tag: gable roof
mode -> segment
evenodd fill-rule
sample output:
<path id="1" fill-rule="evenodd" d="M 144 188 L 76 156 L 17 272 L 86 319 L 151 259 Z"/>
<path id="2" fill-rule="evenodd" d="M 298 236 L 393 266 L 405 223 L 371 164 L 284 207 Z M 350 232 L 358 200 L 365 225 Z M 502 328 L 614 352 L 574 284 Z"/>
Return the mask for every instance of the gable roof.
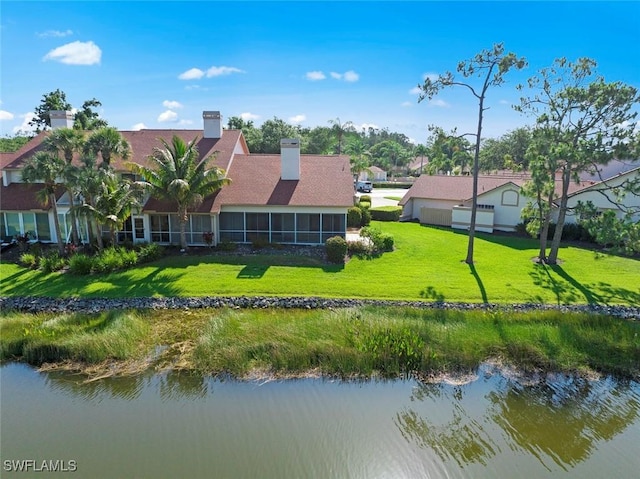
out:
<path id="1" fill-rule="evenodd" d="M 450 175 L 426 175 L 422 174 L 414 183 L 399 203 L 401 205 L 405 205 L 409 200 L 413 198 L 436 199 L 454 201 L 462 203 L 472 198 L 473 194 L 473 177 L 468 175 L 448 176 Z M 481 195 L 497 188 L 510 183 L 517 187 L 521 187 L 529 178 L 524 175 L 500 176 L 488 176 L 480 175 L 478 178 L 478 194 Z"/>
<path id="2" fill-rule="evenodd" d="M 605 179 L 601 181 L 583 181 L 581 184 L 581 188 L 571 191 L 568 196 L 570 197 L 578 195 L 588 191 L 602 191 L 610 188 L 609 182 L 625 177 L 638 177 L 640 180 L 640 166 L 636 166 L 635 168 L 629 169 L 625 168 L 613 176 L 609 177 L 605 177 Z"/>

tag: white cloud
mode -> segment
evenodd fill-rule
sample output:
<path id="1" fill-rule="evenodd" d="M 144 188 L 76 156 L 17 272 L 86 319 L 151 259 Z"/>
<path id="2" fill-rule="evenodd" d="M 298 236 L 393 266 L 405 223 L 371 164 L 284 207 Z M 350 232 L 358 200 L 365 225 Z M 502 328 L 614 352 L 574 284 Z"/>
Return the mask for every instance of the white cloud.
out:
<path id="1" fill-rule="evenodd" d="M 197 68 L 192 68 L 188 70 L 179 75 L 178 78 L 182 80 L 188 80 L 199 79 L 203 77 L 205 73 L 201 70 Z"/>
<path id="2" fill-rule="evenodd" d="M 450 104 L 443 100 L 439 99 L 434 99 L 429 101 L 429 105 L 432 106 L 446 108 L 450 107 Z"/>
<path id="3" fill-rule="evenodd" d="M 160 122 L 176 122 L 178 117 L 177 113 L 173 111 L 169 110 L 164 111 L 166 112 L 161 113 L 158 117 L 157 121 Z"/>
<path id="4" fill-rule="evenodd" d="M 228 75 L 234 73 L 245 73 L 244 71 L 235 67 L 222 66 L 218 67 L 216 66 L 212 66 L 207 70 L 206 77 L 215 77 L 224 75 Z"/>
<path id="5" fill-rule="evenodd" d="M 147 127 L 144 123 L 140 122 L 135 124 L 131 127 L 133 131 L 138 131 L 143 129 L 147 129 Z"/>
<path id="6" fill-rule="evenodd" d="M 204 91 L 208 91 L 209 89 L 196 84 L 197 85 L 189 85 L 185 86 L 185 90 L 193 90 Z"/>
<path id="7" fill-rule="evenodd" d="M 14 118 L 14 115 L 8 111 L 0 110 L 0 120 L 10 120 Z"/>
<path id="8" fill-rule="evenodd" d="M 410 107 L 414 104 L 412 102 L 406 101 L 402 103 L 401 106 L 406 107 Z"/>
<path id="9" fill-rule="evenodd" d="M 302 114 L 300 114 L 289 118 L 288 120 L 292 123 L 300 123 L 306 120 L 306 115 Z"/>
<path id="10" fill-rule="evenodd" d="M 344 73 L 344 81 L 349 82 L 357 82 L 359 79 L 359 74 L 352 70 L 350 70 Z"/>
<path id="11" fill-rule="evenodd" d="M 172 110 L 178 109 L 183 107 L 184 106 L 180 103 L 176 101 L 175 101 L 166 100 L 162 103 L 165 108 Z"/>
<path id="12" fill-rule="evenodd" d="M 49 52 L 42 60 L 53 60 L 58 61 L 64 64 L 75 65 L 87 65 L 100 64 L 102 51 L 93 41 L 85 42 L 76 41 L 54 49 Z"/>
<path id="13" fill-rule="evenodd" d="M 500 100 L 499 103 L 503 105 L 509 105 L 512 103 L 506 100 Z"/>
<path id="14" fill-rule="evenodd" d="M 12 131 L 15 134 L 21 132 L 31 132 L 35 131 L 35 127 L 28 123 L 33 120 L 36 116 L 33 112 L 29 112 L 18 116 L 23 119 L 22 124 L 13 128 Z"/>
<path id="15" fill-rule="evenodd" d="M 420 94 L 421 93 L 421 89 L 417 86 L 409 90 L 409 94 L 416 95 Z"/>
<path id="16" fill-rule="evenodd" d="M 414 138 L 410 137 L 408 137 L 408 142 L 414 145 L 418 144 L 417 143 L 417 142 Z"/>
<path id="17" fill-rule="evenodd" d="M 330 72 L 330 76 L 334 79 L 339 80 L 343 80 L 346 82 L 355 82 L 359 80 L 359 74 L 352 70 L 348 70 L 350 71 L 343 73 L 334 72 Z"/>
<path id="18" fill-rule="evenodd" d="M 73 35 L 73 31 L 69 29 L 68 29 L 64 31 L 56 30 L 48 30 L 44 32 L 38 33 L 36 35 L 42 38 L 51 37 L 55 37 L 57 38 L 69 36 Z"/>
<path id="19" fill-rule="evenodd" d="M 241 118 L 245 121 L 256 120 L 260 118 L 260 116 L 259 115 L 248 112 L 244 112 L 240 114 L 240 118 Z"/>
<path id="20" fill-rule="evenodd" d="M 430 72 L 423 74 L 423 78 L 424 80 L 429 79 L 433 82 L 435 81 L 439 78 L 439 74 L 431 72 Z"/>
<path id="21" fill-rule="evenodd" d="M 306 78 L 311 81 L 325 80 L 326 76 L 322 71 L 311 71 L 306 73 Z"/>

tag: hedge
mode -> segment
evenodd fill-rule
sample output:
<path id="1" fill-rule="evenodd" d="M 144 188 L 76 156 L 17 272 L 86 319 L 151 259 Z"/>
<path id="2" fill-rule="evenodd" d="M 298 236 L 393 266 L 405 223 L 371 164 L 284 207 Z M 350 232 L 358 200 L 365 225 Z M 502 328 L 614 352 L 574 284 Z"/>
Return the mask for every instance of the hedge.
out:
<path id="1" fill-rule="evenodd" d="M 402 213 L 402 206 L 383 206 L 381 207 L 370 208 L 371 218 L 372 220 L 383 221 L 390 221 L 394 222 L 399 220 Z"/>

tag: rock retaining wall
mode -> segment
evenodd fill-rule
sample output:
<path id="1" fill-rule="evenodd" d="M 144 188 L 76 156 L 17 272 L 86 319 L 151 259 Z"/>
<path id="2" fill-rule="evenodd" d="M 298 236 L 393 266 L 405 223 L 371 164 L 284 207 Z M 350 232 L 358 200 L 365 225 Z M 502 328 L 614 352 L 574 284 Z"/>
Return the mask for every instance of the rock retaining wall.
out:
<path id="1" fill-rule="evenodd" d="M 640 320 L 640 307 L 596 305 L 549 305 L 532 303 L 507 305 L 476 303 L 433 302 L 415 301 L 370 300 L 352 299 L 333 299 L 314 297 L 206 297 L 132 298 L 113 299 L 101 298 L 59 298 L 37 297 L 0 297 L 0 309 L 34 313 L 43 312 L 97 312 L 116 309 L 185 309 L 230 307 L 231 308 L 273 308 L 324 309 L 369 306 L 426 308 L 439 309 L 505 311 L 522 312 L 540 310 L 556 310 L 564 312 L 583 312 L 601 314 L 619 318 Z"/>

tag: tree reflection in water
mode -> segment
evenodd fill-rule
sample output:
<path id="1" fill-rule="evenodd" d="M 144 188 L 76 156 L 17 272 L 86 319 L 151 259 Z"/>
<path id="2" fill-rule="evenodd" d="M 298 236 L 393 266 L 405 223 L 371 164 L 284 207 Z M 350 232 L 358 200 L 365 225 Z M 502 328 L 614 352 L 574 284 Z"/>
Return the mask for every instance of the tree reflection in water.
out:
<path id="1" fill-rule="evenodd" d="M 637 420 L 640 403 L 640 384 L 609 379 L 591 380 L 566 376 L 550 376 L 535 385 L 525 385 L 501 376 L 486 376 L 462 387 L 443 384 L 419 384 L 412 395 L 412 401 L 421 402 L 414 408 L 407 408 L 396 415 L 395 423 L 406 440 L 433 451 L 444 461 L 453 460 L 462 468 L 474 464 L 486 465 L 490 459 L 503 453 L 519 453 L 533 456 L 548 470 L 558 467 L 565 471 L 588 459 L 601 442 L 609 441 Z M 426 407 L 430 411 L 426 414 L 417 413 Z"/>

